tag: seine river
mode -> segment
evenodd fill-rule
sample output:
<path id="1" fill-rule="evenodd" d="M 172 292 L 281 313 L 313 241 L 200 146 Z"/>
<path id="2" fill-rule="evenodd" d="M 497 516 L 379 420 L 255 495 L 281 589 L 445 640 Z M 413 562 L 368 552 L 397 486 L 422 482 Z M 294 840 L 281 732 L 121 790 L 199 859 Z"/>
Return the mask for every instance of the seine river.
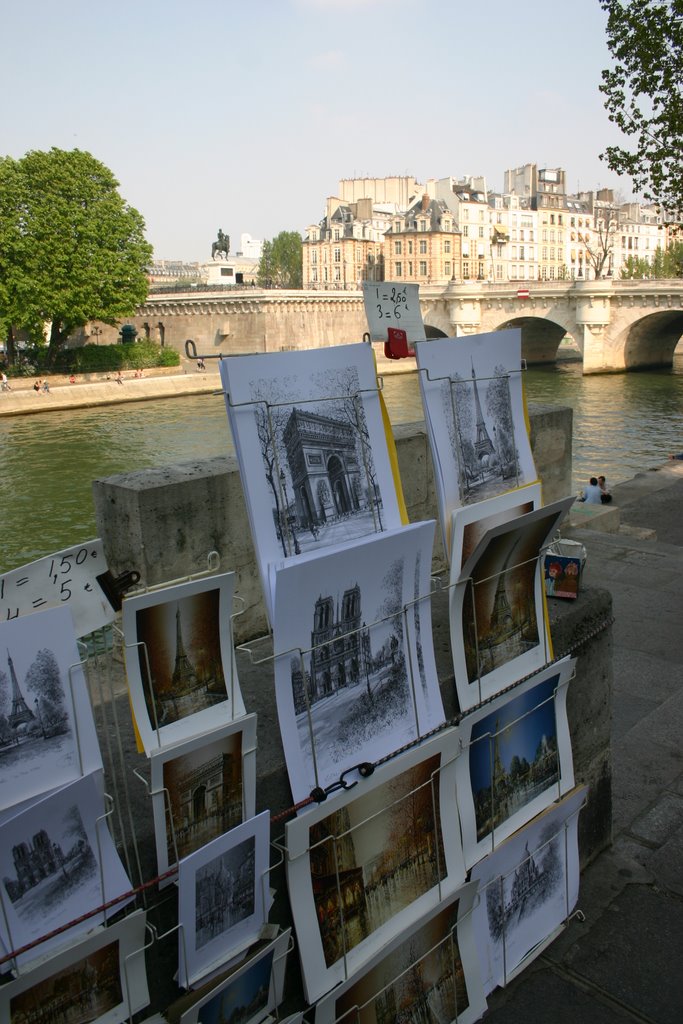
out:
<path id="1" fill-rule="evenodd" d="M 52 552 L 97 536 L 90 487 L 93 479 L 128 471 L 221 454 L 232 448 L 222 396 L 203 396 L 0 419 L 0 521 L 2 532 L 0 571 L 5 571 Z M 573 466 L 574 490 L 593 473 L 604 473 L 612 484 L 632 477 L 638 471 L 665 463 L 669 452 L 683 450 L 683 356 L 676 356 L 673 370 L 582 377 L 581 363 L 560 363 L 550 367 L 528 369 L 525 377 L 528 402 L 572 406 L 574 411 Z M 422 419 L 417 377 L 411 373 L 384 377 L 384 392 L 392 423 L 407 422 Z"/>

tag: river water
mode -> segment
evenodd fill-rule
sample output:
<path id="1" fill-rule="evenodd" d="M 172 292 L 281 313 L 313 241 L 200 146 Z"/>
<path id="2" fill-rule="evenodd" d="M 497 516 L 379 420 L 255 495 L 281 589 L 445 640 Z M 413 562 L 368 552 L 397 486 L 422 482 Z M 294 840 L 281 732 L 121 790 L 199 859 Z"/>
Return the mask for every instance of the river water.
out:
<path id="1" fill-rule="evenodd" d="M 201 396 L 0 419 L 0 521 L 2 532 L 0 572 L 97 535 L 90 486 L 93 479 L 123 472 L 225 453 L 232 445 L 222 396 Z M 580 362 L 528 369 L 525 378 L 528 402 L 572 406 L 574 411 L 573 462 L 573 491 L 592 474 L 604 473 L 611 484 L 630 478 L 638 471 L 665 463 L 669 452 L 683 450 L 683 356 L 675 356 L 673 370 L 583 377 Z M 393 424 L 423 419 L 416 374 L 385 375 L 384 394 Z"/>

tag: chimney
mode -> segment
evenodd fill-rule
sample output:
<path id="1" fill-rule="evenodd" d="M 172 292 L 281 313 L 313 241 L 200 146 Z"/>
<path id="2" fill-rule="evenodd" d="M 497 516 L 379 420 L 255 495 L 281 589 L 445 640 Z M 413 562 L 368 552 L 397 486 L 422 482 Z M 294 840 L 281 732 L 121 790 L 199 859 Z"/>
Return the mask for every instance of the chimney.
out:
<path id="1" fill-rule="evenodd" d="M 424 213 L 429 207 L 430 203 L 430 198 L 427 192 L 422 195 L 421 209 Z"/>

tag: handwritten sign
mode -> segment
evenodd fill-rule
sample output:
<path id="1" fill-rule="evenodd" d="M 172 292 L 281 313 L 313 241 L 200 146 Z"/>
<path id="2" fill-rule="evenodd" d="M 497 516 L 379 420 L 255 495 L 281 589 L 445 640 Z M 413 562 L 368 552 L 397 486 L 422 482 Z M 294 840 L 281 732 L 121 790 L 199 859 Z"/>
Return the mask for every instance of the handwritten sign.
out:
<path id="1" fill-rule="evenodd" d="M 101 540 L 95 539 L 37 560 L 0 576 L 0 621 L 6 621 L 46 608 L 67 605 L 71 610 L 77 637 L 82 637 L 114 620 L 116 614 L 95 577 L 108 571 Z"/>
<path id="2" fill-rule="evenodd" d="M 426 336 L 419 303 L 419 284 L 402 284 L 394 282 L 363 282 L 363 293 L 366 316 L 372 341 L 387 342 L 387 328 L 399 328 L 405 331 L 409 342 L 425 340 Z"/>

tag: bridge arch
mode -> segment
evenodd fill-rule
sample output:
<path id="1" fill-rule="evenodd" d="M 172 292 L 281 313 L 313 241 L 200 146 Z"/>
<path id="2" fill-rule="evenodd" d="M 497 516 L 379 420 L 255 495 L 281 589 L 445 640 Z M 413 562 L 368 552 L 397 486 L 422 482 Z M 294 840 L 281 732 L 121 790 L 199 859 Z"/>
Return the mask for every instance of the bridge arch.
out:
<path id="1" fill-rule="evenodd" d="M 623 346 L 624 368 L 628 370 L 667 366 L 672 366 L 675 348 L 683 335 L 683 310 L 668 309 L 649 313 L 632 323 L 616 340 L 617 345 Z"/>

